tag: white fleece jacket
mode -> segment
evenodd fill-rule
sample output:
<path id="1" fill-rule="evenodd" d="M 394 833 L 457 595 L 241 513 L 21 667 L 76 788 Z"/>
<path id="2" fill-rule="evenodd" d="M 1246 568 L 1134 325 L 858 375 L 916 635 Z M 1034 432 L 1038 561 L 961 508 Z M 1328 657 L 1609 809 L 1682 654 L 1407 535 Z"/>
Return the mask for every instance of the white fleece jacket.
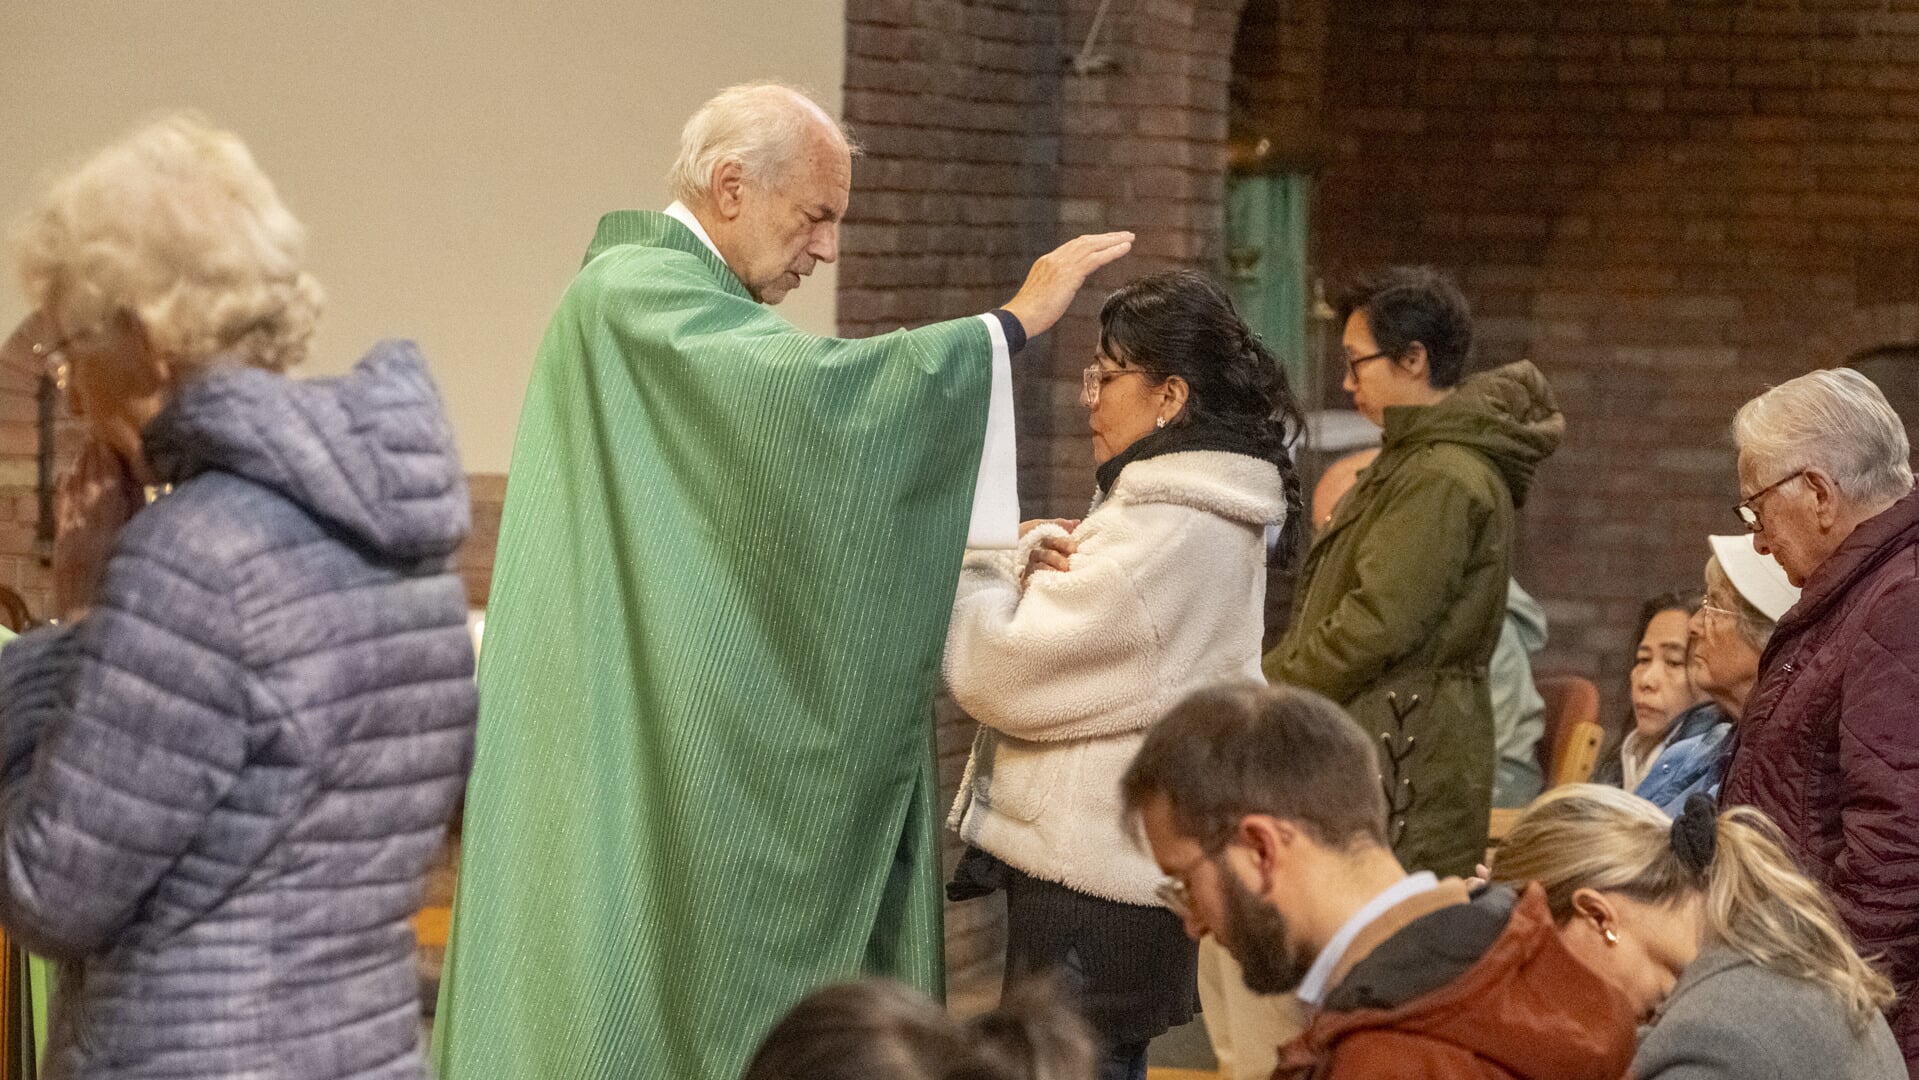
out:
<path id="1" fill-rule="evenodd" d="M 1126 465 L 1108 497 L 1071 534 L 1079 544 L 1067 571 L 1039 570 L 1022 583 L 1016 572 L 1041 536 L 1063 534 L 1055 525 L 1036 528 L 1014 552 L 967 552 L 945 653 L 945 674 L 956 701 L 982 725 L 949 822 L 969 842 L 1033 876 L 1114 901 L 1152 905 L 1161 875 L 1122 817 L 1118 784 L 1150 726 L 1191 691 L 1227 680 L 1259 681 L 1265 569 L 1264 526 L 1284 517 L 1283 483 L 1273 463 L 1217 450 L 1170 453 Z"/>

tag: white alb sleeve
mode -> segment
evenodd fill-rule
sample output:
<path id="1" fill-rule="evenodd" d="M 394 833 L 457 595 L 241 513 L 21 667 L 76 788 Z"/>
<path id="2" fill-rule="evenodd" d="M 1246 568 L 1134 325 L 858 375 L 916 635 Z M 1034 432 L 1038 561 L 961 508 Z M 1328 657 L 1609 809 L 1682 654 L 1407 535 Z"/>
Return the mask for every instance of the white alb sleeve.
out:
<path id="1" fill-rule="evenodd" d="M 992 345 L 992 377 L 985 437 L 980 461 L 967 540 L 968 548 L 1014 548 L 1018 541 L 1019 509 L 1015 429 L 1009 347 L 999 320 L 989 313 L 979 316 L 986 324 Z"/>

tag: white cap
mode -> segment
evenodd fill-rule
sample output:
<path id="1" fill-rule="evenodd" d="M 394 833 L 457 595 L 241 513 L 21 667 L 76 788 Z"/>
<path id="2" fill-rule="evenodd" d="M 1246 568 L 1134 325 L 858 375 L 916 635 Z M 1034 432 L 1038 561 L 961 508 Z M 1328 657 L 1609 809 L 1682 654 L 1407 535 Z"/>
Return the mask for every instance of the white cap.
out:
<path id="1" fill-rule="evenodd" d="M 1801 590 L 1791 584 L 1783 568 L 1771 555 L 1760 555 L 1754 548 L 1750 534 L 1709 536 L 1710 545 L 1730 583 L 1748 603 L 1776 623 L 1798 600 Z"/>

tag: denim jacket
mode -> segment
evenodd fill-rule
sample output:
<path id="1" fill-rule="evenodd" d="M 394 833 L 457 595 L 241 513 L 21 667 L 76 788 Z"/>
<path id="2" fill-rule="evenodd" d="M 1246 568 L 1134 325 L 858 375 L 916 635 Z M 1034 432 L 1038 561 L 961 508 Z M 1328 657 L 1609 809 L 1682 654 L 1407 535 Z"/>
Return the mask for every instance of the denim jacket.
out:
<path id="1" fill-rule="evenodd" d="M 1716 798 L 1729 751 L 1732 727 L 1716 704 L 1706 702 L 1688 709 L 1677 718 L 1662 750 L 1635 792 L 1670 814 L 1678 814 L 1689 795 L 1699 792 Z"/>

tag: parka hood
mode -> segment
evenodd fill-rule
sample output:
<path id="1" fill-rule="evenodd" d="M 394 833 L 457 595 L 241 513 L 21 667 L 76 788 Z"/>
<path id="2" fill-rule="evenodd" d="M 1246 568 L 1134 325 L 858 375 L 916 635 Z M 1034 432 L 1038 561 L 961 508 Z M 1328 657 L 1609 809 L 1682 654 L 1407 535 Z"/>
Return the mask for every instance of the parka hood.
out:
<path id="1" fill-rule="evenodd" d="M 1618 1080 L 1628 1069 L 1634 1046 L 1634 1025 L 1627 1002 L 1564 947 L 1538 885 L 1529 885 L 1522 895 L 1500 885 L 1481 889 L 1468 904 L 1446 907 L 1413 921 L 1357 963 L 1331 992 L 1320 1015 L 1282 1059 L 1329 1053 L 1341 1040 L 1373 1029 L 1451 1044 L 1496 1065 L 1511 1076 L 1544 1080 Z"/>
<path id="2" fill-rule="evenodd" d="M 344 377 L 302 380 L 245 366 L 217 366 L 184 386 L 143 432 L 145 453 L 158 480 L 178 485 L 205 471 L 226 472 L 268 487 L 341 531 L 351 542 L 395 561 L 451 555 L 464 538 L 470 524 L 470 505 L 464 476 L 436 388 L 412 342 L 390 341 L 377 345 Z"/>
<path id="3" fill-rule="evenodd" d="M 1566 424 L 1543 374 L 1530 361 L 1521 361 L 1466 377 L 1448 398 L 1431 406 L 1391 406 L 1384 411 L 1383 447 L 1453 442 L 1481 452 L 1494 464 L 1510 490 L 1515 508 L 1524 504 L 1537 466 L 1558 447 Z"/>

